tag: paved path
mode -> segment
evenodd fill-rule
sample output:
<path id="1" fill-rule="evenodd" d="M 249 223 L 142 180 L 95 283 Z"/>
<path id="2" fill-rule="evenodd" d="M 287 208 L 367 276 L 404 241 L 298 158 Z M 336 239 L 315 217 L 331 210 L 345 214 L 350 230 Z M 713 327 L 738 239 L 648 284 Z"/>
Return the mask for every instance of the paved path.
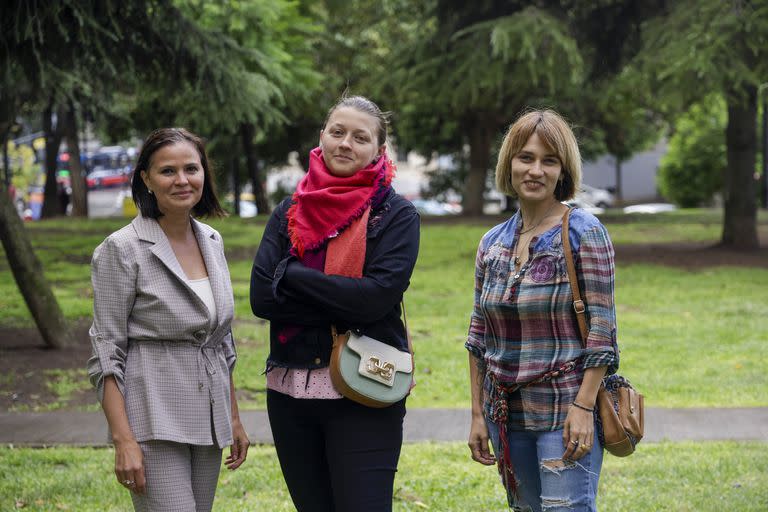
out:
<path id="1" fill-rule="evenodd" d="M 768 408 L 749 408 L 707 409 L 703 408 L 677 409 L 646 408 L 644 442 L 674 441 L 753 440 L 768 442 Z M 105 420 L 101 412 L 72 412 L 65 411 L 41 413 L 0 413 L 0 444 L 7 444 L 31 446 L 57 445 L 95 446 L 107 444 L 108 434 Z M 410 409 L 407 414 L 404 428 L 406 442 L 432 441 L 463 441 L 467 440 L 470 414 L 466 409 Z M 252 442 L 268 444 L 273 443 L 265 411 L 241 411 L 241 415 Z"/>

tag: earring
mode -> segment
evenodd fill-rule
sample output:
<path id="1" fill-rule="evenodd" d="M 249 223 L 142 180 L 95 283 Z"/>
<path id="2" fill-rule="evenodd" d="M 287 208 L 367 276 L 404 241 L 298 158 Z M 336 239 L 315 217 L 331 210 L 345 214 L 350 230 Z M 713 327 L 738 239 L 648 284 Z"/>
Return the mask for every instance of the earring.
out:
<path id="1" fill-rule="evenodd" d="M 152 190 L 148 188 L 148 191 L 149 195 L 153 195 L 153 191 Z"/>

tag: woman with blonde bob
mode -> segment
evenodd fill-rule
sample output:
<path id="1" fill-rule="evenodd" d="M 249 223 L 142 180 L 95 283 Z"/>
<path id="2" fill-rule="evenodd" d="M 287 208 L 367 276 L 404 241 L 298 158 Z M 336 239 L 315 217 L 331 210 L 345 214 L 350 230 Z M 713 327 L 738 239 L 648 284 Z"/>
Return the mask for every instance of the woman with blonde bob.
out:
<path id="1" fill-rule="evenodd" d="M 520 208 L 510 219 L 487 232 L 481 240 L 476 257 L 474 309 L 465 346 L 469 352 L 472 415 L 469 444 L 473 460 L 486 465 L 497 463 L 513 511 L 594 511 L 603 453 L 595 428 L 593 410 L 598 389 L 604 375 L 615 372 L 618 366 L 614 298 L 614 251 L 604 226 L 591 214 L 575 207 L 571 213 L 568 233 L 587 310 L 589 334 L 583 349 L 575 314 L 562 243 L 562 217 L 569 207 L 562 202 L 573 198 L 581 183 L 581 160 L 577 141 L 567 122 L 553 110 L 536 110 L 525 113 L 509 128 L 502 145 L 496 171 L 496 185 L 499 191 L 518 199 Z M 489 451 L 489 439 L 494 448 L 494 455 Z"/>

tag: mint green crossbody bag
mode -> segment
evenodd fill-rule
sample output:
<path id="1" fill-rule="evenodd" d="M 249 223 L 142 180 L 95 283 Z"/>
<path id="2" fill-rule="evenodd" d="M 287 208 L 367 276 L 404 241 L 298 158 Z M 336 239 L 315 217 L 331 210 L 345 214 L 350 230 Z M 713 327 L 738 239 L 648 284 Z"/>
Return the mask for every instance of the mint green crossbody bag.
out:
<path id="1" fill-rule="evenodd" d="M 359 335 L 350 331 L 340 335 L 332 325 L 333 346 L 330 364 L 330 372 L 332 383 L 342 395 L 354 401 L 373 408 L 383 408 L 402 400 L 414 385 L 414 369 L 412 344 L 408 329 L 404 303 L 402 307 L 409 352 L 403 352 L 392 346 L 364 335 Z"/>

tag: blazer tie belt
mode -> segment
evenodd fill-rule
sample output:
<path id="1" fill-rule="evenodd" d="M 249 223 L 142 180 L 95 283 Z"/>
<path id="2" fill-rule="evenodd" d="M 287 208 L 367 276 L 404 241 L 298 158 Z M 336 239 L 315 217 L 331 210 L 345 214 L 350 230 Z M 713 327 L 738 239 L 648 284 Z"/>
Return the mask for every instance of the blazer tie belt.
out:
<path id="1" fill-rule="evenodd" d="M 198 388 L 201 393 L 205 387 L 204 381 L 210 379 L 210 376 L 214 375 L 217 371 L 215 364 L 222 349 L 222 344 L 220 343 L 214 345 L 204 344 L 199 346 L 197 353 L 197 362 Z"/>

